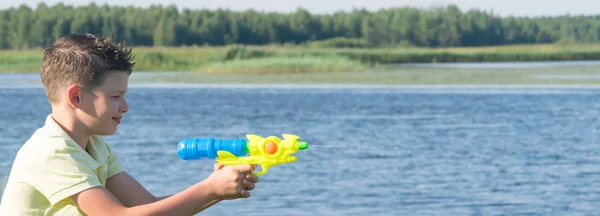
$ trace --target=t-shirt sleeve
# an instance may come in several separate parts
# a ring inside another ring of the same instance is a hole
[[[76,194],[82,191],[94,187],[103,186],[97,177],[95,169],[99,167],[87,162],[84,154],[73,147],[65,146],[53,150],[51,154],[40,155],[40,159],[41,164],[37,164],[38,167],[29,170],[34,171],[36,176],[30,180],[32,185],[49,200],[50,204],[53,205],[64,199]]]
[[[109,156],[107,162],[108,163],[107,178],[109,178],[121,172],[125,171],[122,165],[119,160],[118,156],[107,146],[109,154]]]

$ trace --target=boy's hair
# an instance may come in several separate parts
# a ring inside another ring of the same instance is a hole
[[[123,43],[116,42],[113,36],[105,37],[100,37],[89,34],[70,34],[57,39],[54,44],[47,48],[44,53],[41,66],[41,80],[49,100],[52,103],[57,102],[61,93],[60,91],[68,85],[75,84],[86,91],[91,91],[96,87],[103,83],[105,74],[116,71],[122,72],[126,72],[130,75],[135,64],[133,61],[130,48],[126,48]]]

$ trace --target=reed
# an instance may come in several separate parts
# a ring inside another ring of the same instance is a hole
[[[358,71],[389,64],[455,62],[492,62],[515,61],[558,61],[581,60],[600,60],[600,44],[553,44],[480,47],[434,48],[402,47],[376,48],[331,48],[326,45],[314,43],[302,45],[276,45],[254,46],[233,45],[218,47],[199,46],[177,47],[134,47],[133,51],[136,57],[136,71],[206,71],[224,73],[273,73]],[[38,72],[43,50],[1,50],[0,55],[0,72]]]

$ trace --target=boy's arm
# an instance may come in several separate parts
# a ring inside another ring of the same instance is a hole
[[[123,171],[107,179],[106,188],[109,192],[113,194],[123,205],[129,207],[151,203],[157,201],[158,199],[141,185],[141,184],[132,177],[127,172]]]
[[[169,195],[161,197],[156,197],[152,194],[146,189],[136,180],[130,175],[125,171],[117,174],[107,179],[106,189],[119,201],[126,207],[130,207],[147,204],[159,201],[168,198],[174,195]],[[206,204],[201,210],[203,210],[219,202],[219,199],[215,199]]]
[[[95,187],[81,192],[71,197],[71,198],[82,211],[91,216],[100,215],[109,215],[113,216],[128,215],[193,215],[203,210],[205,206],[218,197],[209,189],[210,185],[203,181],[182,192],[156,202],[132,207],[127,207],[121,204],[118,199],[111,194],[108,190],[102,187]]]
[[[162,200],[172,196],[172,195],[157,197],[152,194],[130,175],[125,171],[123,171],[107,179],[106,187],[110,193],[114,195],[123,205],[129,207],[146,204]],[[219,199],[215,199],[206,205],[203,209],[208,208],[221,201],[223,201]],[[215,163],[214,166],[214,170],[217,171],[223,168],[225,166]],[[257,179],[248,179],[254,182],[259,180]]]
[[[109,215],[113,216],[126,215],[193,215],[216,203],[219,199],[244,198],[251,196],[243,187],[247,187],[249,191],[254,188],[254,184],[258,179],[249,180],[244,177],[253,170],[253,167],[240,165],[229,169],[214,173],[207,179],[181,192],[151,203],[128,207],[124,206],[117,197],[113,196],[110,191],[103,187],[96,187],[85,190],[71,197],[74,203],[87,215],[93,216],[98,215]]]
[[[208,203],[201,208],[201,212],[202,211],[216,204],[221,201],[223,200],[220,199],[216,199]],[[165,199],[173,195],[168,195],[166,196],[159,197],[155,200],[157,201],[161,201],[159,200]]]

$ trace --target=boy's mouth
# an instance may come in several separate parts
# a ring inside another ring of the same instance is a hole
[[[121,121],[121,118],[123,117],[113,117],[112,119],[116,121],[118,123],[122,122]]]

